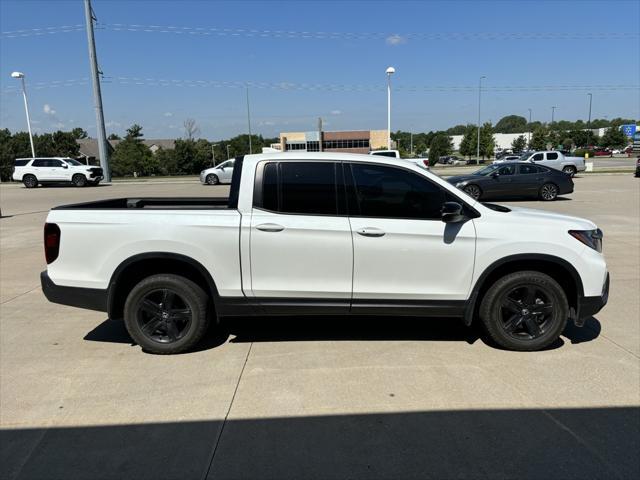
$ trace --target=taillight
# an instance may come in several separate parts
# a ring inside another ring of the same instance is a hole
[[[429,168],[429,163],[428,158],[427,160],[423,160],[424,165],[428,168]]]
[[[47,264],[49,264],[56,260],[59,254],[59,250],[61,233],[59,227],[55,224],[50,223],[46,223],[44,229],[44,240],[45,256]]]

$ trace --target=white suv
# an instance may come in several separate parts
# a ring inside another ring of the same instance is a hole
[[[103,178],[103,172],[102,168],[85,165],[72,158],[56,157],[41,158],[24,158],[16,159],[14,165],[13,180],[22,182],[28,188],[36,188],[39,184],[56,183],[71,183],[78,187],[83,187],[89,185],[97,185]]]

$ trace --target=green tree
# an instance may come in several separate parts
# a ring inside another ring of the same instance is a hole
[[[524,135],[520,135],[514,139],[511,145],[514,152],[515,153],[519,153],[525,150],[527,143],[526,137]]]
[[[562,146],[564,150],[570,150],[573,148],[574,142],[572,138],[568,137],[566,137],[562,142]]]
[[[477,127],[469,124],[465,127],[465,131],[462,138],[459,149],[459,153],[464,156],[473,156],[476,154],[477,136]]]
[[[602,137],[600,142],[601,146],[605,147],[614,148],[618,148],[627,145],[627,138],[622,130],[619,126],[614,124],[606,130]]]
[[[120,140],[121,138],[120,136],[114,133],[112,133],[106,138],[109,140]]]
[[[460,124],[446,130],[446,133],[450,135],[464,135],[466,131],[467,126],[465,125]]]
[[[16,157],[14,147],[13,139],[10,130],[6,129],[0,129],[0,178],[4,181],[9,180],[12,173],[14,161]]]
[[[88,138],[88,133],[83,129],[79,127],[72,129],[71,133],[74,139],[83,139]]]
[[[129,128],[123,141],[119,142],[115,149],[111,158],[111,167],[115,176],[133,175],[135,173],[142,176],[159,173],[160,168],[157,161],[148,147],[142,143],[142,127],[136,124]]]
[[[540,126],[533,131],[529,144],[529,148],[533,150],[546,150],[549,139],[549,130],[545,126]]]
[[[484,158],[489,158],[493,156],[495,148],[495,141],[491,122],[486,122],[480,130],[480,155]]]
[[[496,125],[494,131],[500,133],[515,133],[526,132],[527,122],[526,118],[518,115],[509,115],[500,119]]]
[[[429,152],[429,165],[434,166],[440,157],[448,155],[451,153],[453,146],[451,139],[445,132],[437,132],[433,138],[430,143]]]
[[[52,134],[53,147],[54,146],[56,156],[61,156],[74,158],[79,156],[79,144],[77,143],[74,131],[68,132],[57,131]]]

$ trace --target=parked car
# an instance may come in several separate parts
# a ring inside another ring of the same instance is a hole
[[[594,150],[593,151],[593,155],[597,157],[598,156],[605,156],[612,157],[613,155],[612,151],[611,150],[607,148],[601,149],[602,148],[598,148]]]
[[[397,150],[377,150],[369,152],[369,155],[376,156],[401,159],[400,152]],[[417,165],[422,168],[429,169],[430,167],[428,158],[408,157],[402,159]]]
[[[529,163],[515,162],[509,163],[495,163],[485,167],[469,175],[449,177],[447,181],[476,199],[491,199],[522,196],[536,197],[546,201],[551,201],[556,199],[558,195],[573,193],[574,186],[571,176],[557,170]]]
[[[39,157],[37,158],[19,158],[15,160],[12,179],[23,183],[26,188],[34,188],[40,185],[63,183],[70,183],[78,187],[83,187],[89,185],[96,186],[103,178],[103,170],[99,167],[90,166],[83,164],[75,159],[63,157]]]
[[[44,294],[52,302],[107,312],[110,319],[123,319],[130,336],[146,351],[168,354],[189,350],[219,318],[252,315],[359,314],[461,317],[467,325],[480,320],[492,341],[505,348],[524,351],[543,349],[557,340],[570,318],[579,327],[607,303],[609,280],[602,249],[602,233],[592,221],[548,212],[480,203],[436,175],[403,160],[374,156],[338,153],[288,152],[237,157],[228,198],[122,198],[56,207],[47,216],[43,237],[48,268],[40,275]]]
[[[200,183],[207,185],[215,185],[224,183],[226,184],[231,183],[231,181],[233,174],[235,159],[230,159],[214,167],[203,170],[200,173]]]
[[[560,170],[572,176],[580,171],[585,171],[586,169],[584,158],[580,157],[573,157],[565,156],[562,152],[556,151],[538,151],[536,152],[529,152],[521,156],[519,161],[530,162],[540,165],[546,166],[558,170]]]

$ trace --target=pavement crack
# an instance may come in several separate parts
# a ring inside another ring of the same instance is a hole
[[[29,290],[18,295],[2,302],[0,302],[0,305],[3,305],[8,303],[14,300],[27,294],[32,292],[37,289],[40,288],[40,285],[37,285]]]
[[[253,343],[252,341],[247,351],[243,365],[241,370],[230,402],[221,427],[215,442],[206,471],[201,480],[206,480],[209,476],[209,474],[214,464],[215,456],[223,434],[227,421],[229,415],[235,399],[239,386],[242,377],[252,349]]]

